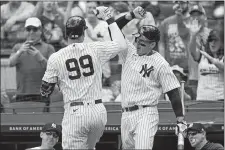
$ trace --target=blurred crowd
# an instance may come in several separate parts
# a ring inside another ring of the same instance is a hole
[[[12,95],[8,94],[6,89],[1,89],[1,105],[5,105],[12,102],[25,101],[36,101],[40,100],[39,90],[41,82],[47,62],[37,63],[41,60],[47,60],[51,54],[59,50],[67,45],[65,33],[65,25],[68,18],[77,15],[85,18],[88,28],[85,33],[85,42],[110,40],[107,23],[97,18],[93,13],[93,9],[100,5],[108,6],[113,12],[115,19],[132,10],[138,6],[142,6],[147,12],[146,18],[141,20],[137,19],[133,19],[123,28],[123,32],[128,40],[133,41],[134,39],[133,34],[138,32],[138,28],[143,25],[154,25],[160,28],[161,38],[157,50],[170,64],[179,81],[185,81],[185,90],[184,94],[185,100],[224,100],[224,72],[223,68],[224,56],[224,1],[217,1],[199,2],[189,1],[160,1],[147,1],[143,2],[127,1],[110,2],[74,1],[59,1],[55,2],[51,1],[15,1],[1,2],[1,51],[10,51],[11,54],[9,59],[11,67],[16,67],[17,92]],[[117,56],[104,66],[103,71],[103,102],[117,102],[121,101],[120,92],[120,77],[121,67]],[[50,99],[50,103],[62,101],[62,95],[57,87]],[[32,50],[25,55],[22,55],[21,47],[25,48],[29,46],[23,43],[30,42]],[[161,100],[168,100],[167,95],[162,95]],[[16,59],[21,55],[20,59]]]

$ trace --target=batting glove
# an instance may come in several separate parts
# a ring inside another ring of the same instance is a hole
[[[175,134],[178,136],[179,133],[182,133],[185,138],[186,136],[187,125],[186,121],[181,121],[183,122],[177,122],[176,129],[175,130]]]
[[[132,16],[138,19],[142,19],[146,17],[146,11],[140,6],[136,7],[133,11],[133,15],[135,16]]]
[[[97,10],[93,10],[94,14],[96,15],[98,19],[102,19],[106,21],[107,20],[113,17],[113,16],[109,8],[108,7],[100,6],[95,9]]]

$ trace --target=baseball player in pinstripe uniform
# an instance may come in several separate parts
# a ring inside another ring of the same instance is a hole
[[[181,100],[180,91],[179,93],[180,84],[168,63],[159,53],[154,50],[160,39],[160,32],[157,27],[151,25],[147,25],[139,28],[138,32],[135,36],[134,44],[130,43],[127,39],[128,49],[129,50],[120,52],[120,59],[122,63],[121,91],[122,99],[121,101],[122,105],[121,134],[123,149],[152,149],[155,135],[158,128],[159,116],[157,106],[159,98],[162,93],[166,93],[169,97],[175,114],[177,119],[177,133],[182,132],[187,128],[186,123],[184,120],[184,107]],[[121,28],[133,18],[140,18],[145,15],[145,11],[141,7],[137,7],[134,11],[123,16],[116,20],[117,24]]]
[[[49,97],[53,90],[56,83],[58,83],[63,94],[65,111],[62,123],[62,145],[63,149],[94,149],[96,144],[102,135],[107,121],[107,113],[101,99],[102,95],[102,65],[116,55],[120,51],[127,49],[127,44],[120,30],[112,17],[110,10],[106,7],[101,6],[96,8],[95,12],[98,18],[101,18],[109,24],[109,29],[111,32],[112,41],[106,42],[101,42],[83,43],[84,37],[84,32],[87,27],[84,18],[77,16],[70,17],[66,24],[66,34],[68,37],[68,41],[69,45],[55,53],[48,59],[47,69],[43,78],[41,89],[41,93],[43,97]]]

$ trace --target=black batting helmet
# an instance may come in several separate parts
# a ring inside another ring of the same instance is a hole
[[[84,18],[80,16],[73,16],[71,17],[67,20],[65,30],[67,38],[68,37],[72,39],[76,39],[82,35],[84,34],[85,29],[89,28],[86,26],[86,22]]]
[[[143,35],[144,36],[151,41],[159,42],[160,38],[160,32],[158,28],[152,25],[143,25],[145,26],[141,26],[138,31],[139,36]]]

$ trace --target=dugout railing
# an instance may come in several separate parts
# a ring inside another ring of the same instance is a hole
[[[53,121],[60,124],[63,116],[63,111],[53,112],[22,112],[15,108],[6,108],[14,110],[9,113],[1,113],[1,128],[0,147],[5,146],[14,145],[13,149],[19,150],[25,147],[35,146],[40,144],[39,132],[41,131],[43,125],[47,122]],[[207,101],[189,101],[185,102],[186,114],[186,119],[188,123],[195,122],[202,122],[207,128],[208,138],[213,141],[223,144],[224,138],[224,102],[222,101],[211,102]],[[154,150],[158,150],[166,148],[172,149],[176,148],[176,137],[174,133],[176,119],[169,101],[160,101],[158,106],[160,118],[160,121],[157,134],[156,133],[155,141]],[[108,121],[105,130],[104,134],[97,146],[99,150],[104,148],[106,146],[110,149],[117,149],[121,146],[120,133],[120,119],[122,114],[121,109],[120,103],[105,103],[106,108],[108,113]],[[186,150],[191,150],[190,143],[186,140],[185,141]],[[60,150],[61,143],[59,142],[56,148]],[[24,107],[18,108],[24,110],[29,108]],[[163,142],[165,144],[160,144]],[[57,107],[61,106],[54,106]]]

